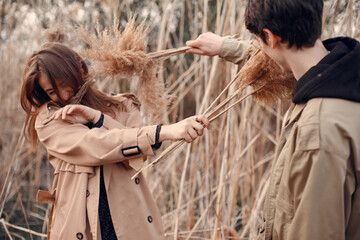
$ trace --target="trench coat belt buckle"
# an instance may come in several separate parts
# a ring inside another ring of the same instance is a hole
[[[128,157],[140,154],[141,152],[140,148],[137,146],[133,146],[131,147],[123,148],[122,151],[123,156]]]
[[[42,190],[38,190],[37,195],[37,202],[44,203],[54,203],[55,201],[55,191],[52,195],[50,192]]]

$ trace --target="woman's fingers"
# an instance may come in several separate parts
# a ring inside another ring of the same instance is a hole
[[[198,136],[202,136],[203,134],[203,132],[204,126],[201,122],[198,121],[194,122],[192,127],[196,132]]]
[[[191,143],[193,140],[188,133],[183,139],[188,143]]]
[[[190,128],[189,130],[188,128],[188,134],[192,140],[194,140],[198,137],[198,133],[197,132],[194,128]]]
[[[69,108],[70,110],[71,105],[67,105],[63,108],[62,113],[62,119],[65,120],[67,116],[68,112]]]
[[[72,114],[75,109],[77,108],[76,105],[72,105],[68,108],[67,113],[68,114]]]
[[[53,114],[51,117],[52,120],[57,120],[61,118],[63,120],[67,120],[76,119],[76,116],[80,117],[81,116],[84,118],[88,117],[83,115],[85,114],[80,110],[82,110],[82,106],[81,105],[77,105],[71,104],[72,105],[67,105],[64,107],[59,109],[55,112]]]
[[[61,117],[63,120],[66,116],[66,114],[68,110],[68,106],[64,106],[66,107],[61,108],[54,112],[52,116],[51,115],[51,119],[53,119],[57,120]]]
[[[53,115],[52,119],[56,119],[55,120],[59,119],[60,115],[61,116],[63,109],[60,109],[56,111]]]
[[[203,131],[205,127],[208,128],[210,127],[210,122],[206,117],[205,115],[201,115],[196,117],[191,117],[187,120],[189,120],[189,126],[187,132],[188,136],[186,136],[184,137],[185,141],[190,142],[194,141],[198,136],[202,136],[203,135]]]
[[[201,123],[208,129],[210,129],[210,122],[206,116],[204,115],[200,115],[196,117],[196,121]]]

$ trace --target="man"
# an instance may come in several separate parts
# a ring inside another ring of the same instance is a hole
[[[263,51],[285,71],[291,71],[297,80],[292,99],[293,103],[284,119],[282,132],[273,164],[269,188],[264,207],[264,223],[259,232],[263,239],[344,239],[351,240],[360,239],[360,78],[360,43],[352,38],[340,37],[321,41],[323,0],[249,0],[245,13],[245,24],[259,42]],[[188,41],[187,45],[194,48],[187,52],[212,56],[218,55],[239,63],[243,58],[247,43],[233,39],[225,39],[207,32],[194,41]]]

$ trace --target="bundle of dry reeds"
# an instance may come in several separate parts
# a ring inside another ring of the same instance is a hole
[[[212,122],[233,107],[238,104],[251,95],[259,102],[267,104],[273,103],[279,100],[289,99],[292,95],[292,93],[296,80],[292,73],[283,72],[277,64],[262,51],[254,46],[252,42],[248,50],[250,56],[248,60],[236,76],[225,88],[218,96],[210,106],[206,109],[204,113],[211,123]],[[166,149],[152,162],[138,171],[132,178],[136,177],[141,172],[157,163],[166,156],[173,152],[183,144],[186,142],[183,139],[175,142]],[[216,103],[220,98],[229,88],[234,83],[236,82],[237,90],[217,105],[215,106]],[[241,97],[229,106],[227,106],[233,99],[240,96],[247,87],[252,88],[251,92]]]

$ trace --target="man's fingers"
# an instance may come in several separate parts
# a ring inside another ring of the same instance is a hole
[[[205,55],[205,52],[202,50],[198,48],[193,48],[186,50],[186,53],[193,54]]]
[[[196,48],[200,47],[200,44],[198,40],[190,40],[186,42],[186,46],[187,46],[191,47]]]

